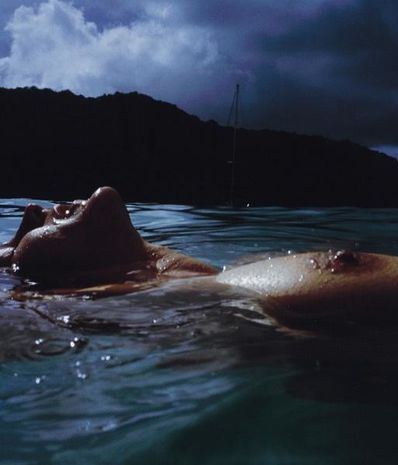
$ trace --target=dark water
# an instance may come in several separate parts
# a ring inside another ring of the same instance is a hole
[[[0,464],[248,464],[396,464],[398,424],[398,328],[379,329],[371,328],[351,334],[310,337],[288,334],[269,325],[252,296],[230,290],[221,293],[197,281],[177,282],[125,296],[91,300],[84,298],[14,301],[9,296],[19,281],[4,272],[0,274]],[[235,210],[225,208],[205,209],[177,206],[129,205],[134,224],[147,239],[201,258],[221,268],[269,254],[341,247],[398,255],[398,214],[396,210],[251,208]],[[15,199],[0,202],[0,240],[7,240],[16,228],[27,200]]]

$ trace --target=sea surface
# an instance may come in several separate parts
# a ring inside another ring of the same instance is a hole
[[[232,289],[222,292],[203,285],[200,280],[178,281],[128,295],[95,299],[87,296],[13,300],[13,289],[21,283],[4,270],[0,272],[0,465],[97,465],[140,464],[183,465],[269,465],[396,464],[398,459],[398,327],[376,327],[350,333],[315,336],[290,333],[271,325],[253,296]],[[147,240],[174,248],[204,260],[222,269],[271,255],[335,248],[345,248],[398,255],[398,210],[372,209],[200,208],[190,206],[129,204],[128,208],[135,226]],[[16,229],[28,199],[2,199],[0,203],[0,241],[8,240]]]

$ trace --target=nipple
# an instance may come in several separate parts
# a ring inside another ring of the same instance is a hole
[[[333,258],[335,261],[345,264],[350,264],[355,265],[359,263],[358,258],[356,254],[351,251],[344,250],[340,250],[335,253],[335,254]]]
[[[309,262],[309,266],[311,269],[316,270],[321,273],[323,271],[328,271],[334,273],[340,272],[357,267],[360,263],[360,254],[358,254],[348,250],[340,250],[336,251],[332,250],[327,251],[329,252],[316,254],[310,258]]]
[[[345,250],[340,250],[335,252],[329,251],[328,261],[327,268],[333,273],[342,271],[349,267],[353,267],[359,265],[359,259],[358,255],[351,251]]]

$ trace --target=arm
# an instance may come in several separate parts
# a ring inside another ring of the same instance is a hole
[[[213,275],[218,273],[217,269],[192,257],[188,256],[165,247],[152,245],[153,244],[146,243],[147,252],[154,262],[155,269],[158,274],[166,277],[175,278],[180,278],[201,275]]]

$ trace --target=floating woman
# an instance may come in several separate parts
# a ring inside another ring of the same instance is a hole
[[[394,321],[398,322],[398,257],[375,254],[344,251],[313,252],[268,259],[242,266],[220,273],[215,268],[200,261],[164,247],[154,245],[144,241],[132,224],[128,213],[120,196],[113,188],[103,187],[96,190],[88,200],[56,205],[50,210],[33,204],[27,206],[20,226],[14,237],[0,248],[0,265],[11,269],[13,273],[37,282],[45,289],[58,294],[76,294],[93,293],[100,295],[128,293],[146,286],[174,278],[208,277],[202,283],[215,289],[225,286],[232,286],[251,291],[255,294],[267,314],[283,326],[315,329],[319,327],[364,323],[387,325]]]

